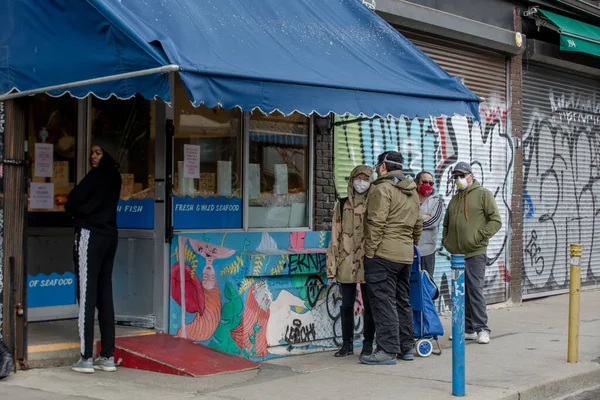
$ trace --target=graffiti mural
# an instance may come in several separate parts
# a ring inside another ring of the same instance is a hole
[[[581,260],[581,274],[582,286],[600,285],[600,252],[598,244],[600,240],[599,220],[600,208],[600,103],[596,92],[591,91],[595,86],[590,86],[586,89],[550,89],[546,92],[535,92],[542,101],[535,102],[537,106],[529,109],[523,143],[524,164],[523,213],[523,263],[524,277],[523,284],[524,294],[544,293],[569,288],[569,244],[574,243],[583,244],[583,256]]]
[[[481,122],[463,116],[443,117],[358,120],[353,117],[336,118],[335,139],[334,172],[337,193],[342,197],[346,195],[347,177],[354,166],[361,164],[375,165],[378,154],[391,150],[400,151],[405,159],[404,172],[414,177],[422,169],[434,174],[437,194],[441,196],[447,205],[456,191],[452,176],[453,166],[460,161],[470,162],[477,180],[494,194],[503,220],[503,227],[491,241],[488,250],[488,265],[485,281],[487,303],[504,301],[510,276],[506,261],[506,249],[510,231],[513,152],[513,142],[506,132],[507,108],[499,98],[490,95],[480,108]],[[440,246],[437,252],[435,274],[434,278],[441,290],[438,306],[439,311],[443,313],[450,311],[450,283],[451,279],[450,256],[441,246],[441,227],[438,242]]]
[[[328,232],[267,232],[261,233],[201,233],[176,236],[171,249],[170,308],[169,333],[198,342],[222,351],[256,360],[333,348],[341,342],[341,324],[340,317],[341,291],[336,284],[328,285],[325,270],[325,259],[329,236]],[[360,295],[356,303],[355,331],[358,337],[362,331],[362,303]]]

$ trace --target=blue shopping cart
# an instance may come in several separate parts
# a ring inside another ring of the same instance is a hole
[[[433,280],[427,272],[421,269],[420,257],[420,253],[416,245],[414,248],[414,258],[410,278],[410,303],[413,311],[415,346],[417,354],[422,357],[427,357],[432,354],[441,355],[442,351],[437,338],[444,335],[444,329],[434,303],[434,301],[439,295],[439,291]],[[435,341],[439,351],[433,351],[433,345],[431,339]]]

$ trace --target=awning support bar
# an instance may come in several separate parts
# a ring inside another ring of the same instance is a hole
[[[167,73],[180,71],[180,66],[175,64],[171,64],[165,66],[125,73],[84,80],[63,84],[51,86],[35,89],[1,95],[0,96],[0,101],[4,101],[28,96],[38,94],[62,90],[70,89],[70,88],[97,84],[124,79],[126,79],[155,74]]]

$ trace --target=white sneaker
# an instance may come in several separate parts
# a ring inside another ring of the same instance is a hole
[[[490,336],[488,331],[484,330],[483,330],[479,332],[477,339],[477,343],[482,344],[489,344],[490,342]]]
[[[465,336],[465,340],[478,340],[478,334],[476,333],[465,333],[464,338]],[[449,340],[452,340],[452,336],[451,337],[450,335]],[[488,337],[489,339],[489,336]]]

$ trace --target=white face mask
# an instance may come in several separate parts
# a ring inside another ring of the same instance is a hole
[[[356,192],[360,194],[365,193],[370,187],[370,182],[362,180],[356,180],[354,181],[353,182],[353,186]]]
[[[468,182],[466,178],[465,177],[457,179],[457,188],[460,190],[466,190],[468,186]]]
[[[376,171],[374,169],[373,171],[369,178],[369,181],[372,182],[376,181],[378,179],[378,175]]]

